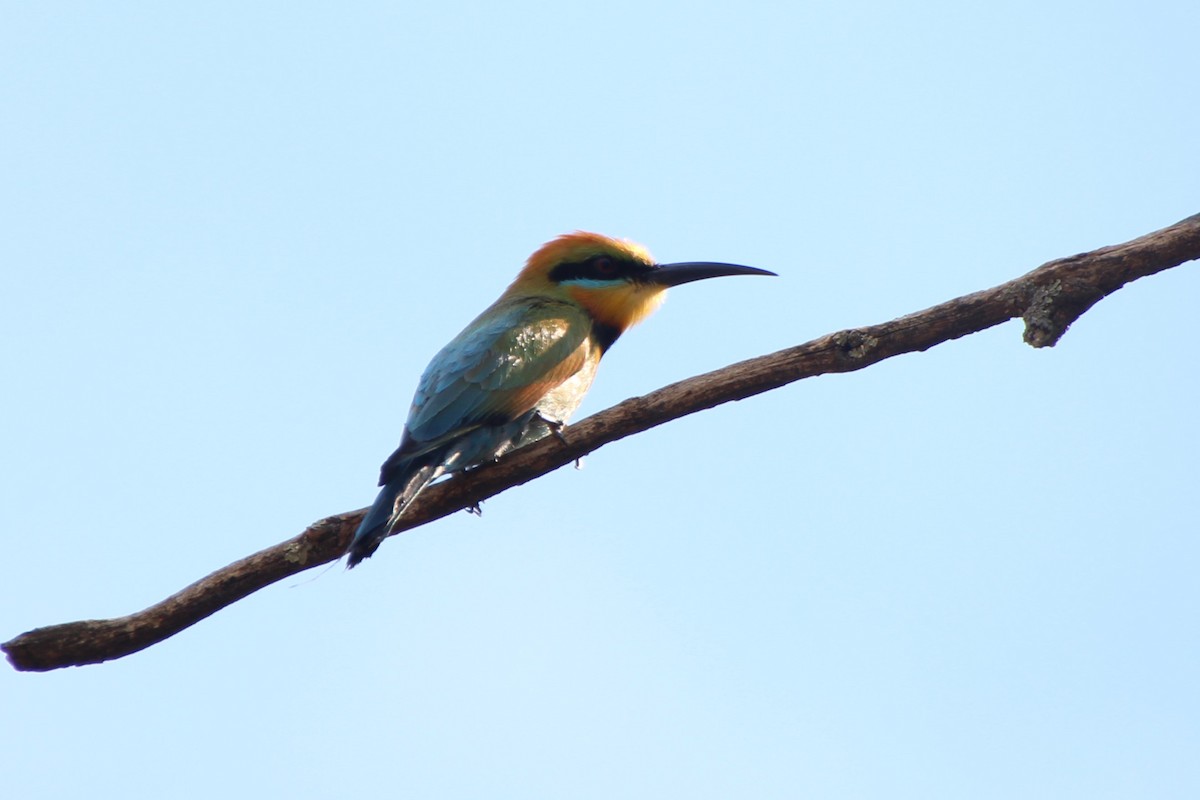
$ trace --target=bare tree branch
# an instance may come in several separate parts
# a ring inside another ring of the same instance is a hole
[[[1168,227],[1122,244],[1052,261],[1015,280],[882,324],[836,332],[813,341],[675,383],[644,396],[632,398],[567,428],[562,438],[550,437],[457,479],[429,487],[406,513],[404,530],[423,525],[546,474],[609,443],[692,413],[774,389],[810,376],[858,370],[896,355],[918,351],[1021,317],[1026,321],[1024,340],[1035,347],[1053,346],[1080,314],[1127,283],[1200,257],[1200,218],[1198,214]],[[361,518],[362,510],[323,518],[296,537],[228,565],[145,610],[120,618],[72,622],[32,630],[0,645],[16,670],[38,671],[103,662],[133,653],[167,638],[269,584],[340,557]]]

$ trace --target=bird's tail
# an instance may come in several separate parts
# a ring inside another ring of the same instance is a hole
[[[445,471],[445,467],[435,461],[431,463],[428,459],[414,460],[406,464],[397,464],[390,479],[382,486],[375,501],[364,517],[347,550],[348,558],[348,568],[352,568],[372,555],[386,537],[393,531],[403,512],[421,490]]]

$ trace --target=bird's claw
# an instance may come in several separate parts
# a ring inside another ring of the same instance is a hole
[[[561,420],[555,420],[547,417],[536,411],[536,416],[546,425],[550,433],[556,437],[563,444],[567,443],[563,432],[566,426],[565,422]]]

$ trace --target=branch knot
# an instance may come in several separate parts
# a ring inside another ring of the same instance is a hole
[[[879,342],[878,338],[863,331],[854,329],[839,332],[833,335],[832,342],[843,355],[855,360],[863,359],[878,346]]]

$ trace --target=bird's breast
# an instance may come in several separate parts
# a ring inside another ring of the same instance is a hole
[[[578,408],[592,383],[602,354],[602,349],[588,336],[580,344],[573,361],[579,365],[577,369],[558,385],[546,393],[537,403],[537,410],[545,418],[565,423]]]

